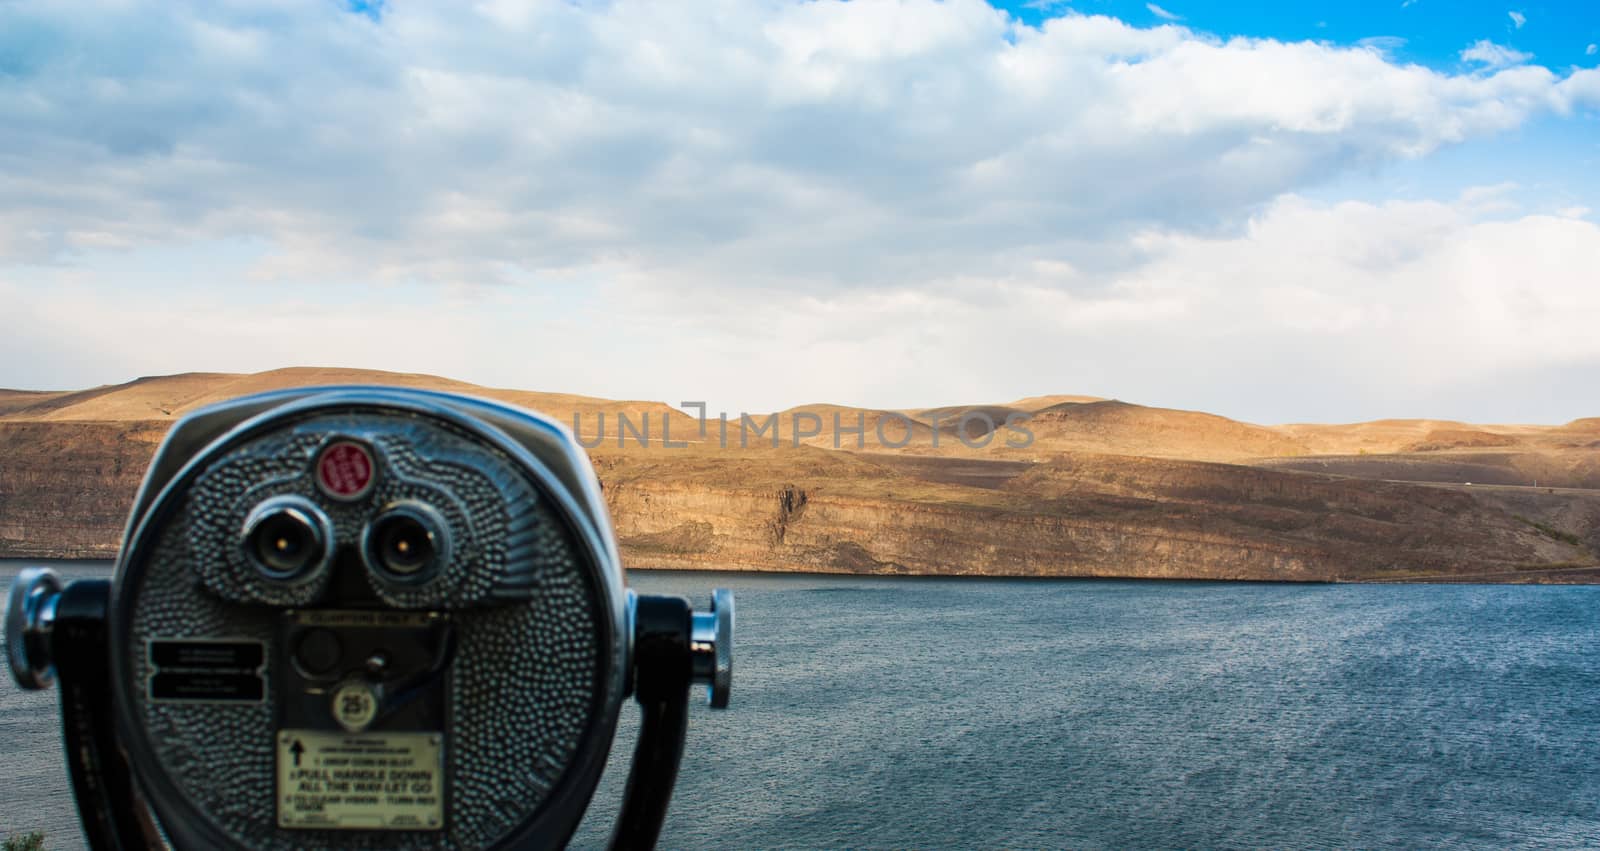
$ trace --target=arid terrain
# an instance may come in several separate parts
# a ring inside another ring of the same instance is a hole
[[[1246,580],[1600,582],[1600,417],[1559,425],[1484,425],[1432,420],[1390,420],[1353,424],[1260,426],[1211,415],[1080,396],[1043,396],[1003,403],[896,412],[812,404],[742,423],[706,421],[665,404],[481,387],[430,376],[299,367],[253,375],[183,374],[73,392],[0,391],[0,557],[109,557],[115,554],[128,507],[149,459],[172,422],[198,407],[247,393],[295,385],[377,383],[452,390],[523,405],[573,425],[590,445],[629,567],[948,575],[1242,579]]]

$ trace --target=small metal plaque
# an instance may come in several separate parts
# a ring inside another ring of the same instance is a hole
[[[259,703],[264,695],[264,681],[258,673],[229,673],[198,671],[158,672],[149,678],[148,688],[150,699],[155,702],[242,703]]]
[[[154,702],[184,702],[221,704],[259,703],[265,696],[265,645],[257,639],[161,638],[147,642],[147,657],[152,667],[147,683],[148,698]]]
[[[207,640],[156,639],[148,643],[151,664],[164,669],[245,670],[252,671],[260,669],[265,662],[265,648],[262,642],[254,640]]]
[[[277,810],[279,827],[295,829],[435,830],[443,827],[443,736],[438,733],[380,733],[352,734],[287,729],[277,732]]]

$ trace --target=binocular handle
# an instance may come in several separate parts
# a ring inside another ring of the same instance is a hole
[[[733,594],[727,589],[715,590],[710,612],[694,612],[685,598],[671,596],[641,596],[633,598],[634,644],[634,694],[641,707],[641,729],[611,847],[615,849],[654,848],[667,810],[681,760],[686,732],[688,692],[693,684],[708,685],[710,706],[721,709],[728,705],[732,671]]]
[[[60,580],[54,572],[44,568],[30,567],[20,571],[14,580],[9,594],[5,618],[6,654],[13,678],[24,690],[37,690],[49,687],[55,680],[55,669],[50,644],[50,636],[54,629],[61,586]]]
[[[728,708],[731,688],[734,617],[734,601],[732,592],[727,589],[715,589],[713,594],[710,612],[692,612],[689,650],[692,660],[694,683],[707,685],[709,706],[716,709]]]
[[[53,571],[33,567],[20,572],[12,586],[5,619],[5,642],[12,673],[22,689],[45,689],[59,678],[65,750],[73,789],[86,839],[92,849],[138,849],[160,845],[153,827],[138,819],[144,808],[133,787],[131,770],[117,745],[106,628],[111,586],[108,579],[79,579],[63,586]]]

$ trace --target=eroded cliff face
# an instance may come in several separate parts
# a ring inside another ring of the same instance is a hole
[[[1302,580],[1336,578],[1332,565],[1310,562],[1304,549],[1193,529],[1160,529],[1102,518],[1043,515],[997,509],[890,502],[826,494],[810,495],[795,485],[770,491],[736,490],[714,492],[662,483],[632,485],[611,500],[626,559],[634,566],[849,573],[1002,576],[1120,576]],[[787,514],[783,507],[793,493],[807,498],[804,514]]]
[[[641,447],[604,441],[592,451],[626,563],[630,567],[939,575],[1143,577],[1272,580],[1356,580],[1468,578],[1478,581],[1597,581],[1600,573],[1600,490],[1589,489],[1599,457],[1592,424],[1514,428],[1523,449],[1506,449],[1502,431],[1482,432],[1424,420],[1331,427],[1276,427],[1300,445],[1322,440],[1335,449],[1392,446],[1392,454],[1205,460],[1095,452],[1111,438],[1153,442],[1179,425],[1215,422],[1183,412],[1154,412],[1145,423],[1137,406],[1087,404],[1093,409],[1059,418],[1057,442],[1072,448],[1023,458],[1008,454],[857,453],[810,445]],[[0,395],[0,557],[113,557],[134,495],[157,444],[178,415],[219,395],[307,377],[290,371],[260,376],[184,376],[78,393]],[[1233,427],[1215,429],[1228,446],[1276,446],[1263,427]],[[1458,433],[1472,433],[1440,452],[1420,453],[1417,444]],[[596,411],[605,400],[549,397]],[[397,376],[397,382],[425,387],[427,376]],[[1462,475],[1499,472],[1467,486]],[[654,403],[619,403],[647,415]],[[521,394],[514,401],[537,405],[544,396]],[[1534,476],[1556,488],[1527,486]],[[1420,470],[1413,482],[1389,480]]]
[[[116,554],[127,516],[144,473],[169,424],[165,422],[134,421],[128,422],[0,422],[0,557],[83,558],[110,558]]]
[[[1600,499],[1525,500],[1518,506],[1495,505],[1469,493],[1417,485],[1365,482],[1236,467],[1111,456],[1084,456],[1017,475],[998,488],[961,487],[909,478],[886,466],[878,477],[854,481],[825,473],[783,479],[784,464],[729,459],[742,484],[722,486],[665,477],[659,468],[632,470],[627,460],[601,458],[607,497],[627,561],[636,566],[887,574],[1139,577],[1271,580],[1361,580],[1497,574],[1533,581],[1544,571],[1590,563],[1600,524]]]

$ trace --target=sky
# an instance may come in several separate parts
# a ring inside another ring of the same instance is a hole
[[[1600,414],[1600,12],[1593,0],[1530,3],[1427,0],[1317,3],[927,0],[628,2],[21,2],[0,2],[0,388],[71,389],[185,371],[251,372],[296,364],[428,372],[489,385],[760,411],[818,402],[905,408],[1077,392],[1271,423],[1410,417],[1553,423]]]

